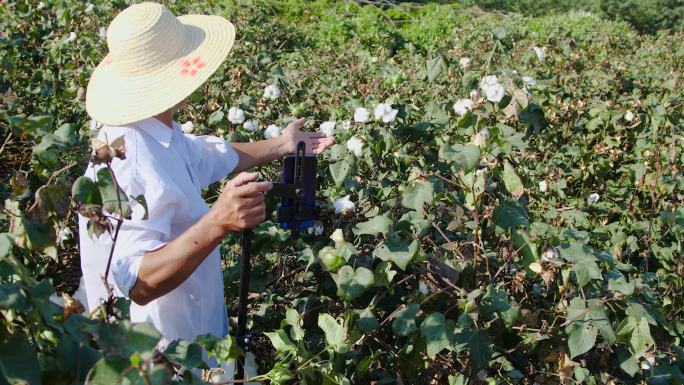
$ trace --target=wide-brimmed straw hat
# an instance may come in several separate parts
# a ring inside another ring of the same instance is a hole
[[[110,125],[123,125],[153,116],[169,109],[191,94],[215,72],[232,48],[235,38],[235,28],[229,21],[220,16],[200,15],[187,15],[176,17],[162,5],[154,3],[140,3],[129,7],[116,16],[107,30],[108,55],[98,65],[91,76],[86,93],[86,110],[94,120]]]

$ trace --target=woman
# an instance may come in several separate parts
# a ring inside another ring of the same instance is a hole
[[[198,335],[210,333],[220,338],[228,333],[228,326],[218,245],[227,233],[252,228],[265,219],[264,193],[271,188],[271,182],[257,182],[257,173],[241,173],[227,183],[211,210],[201,197],[201,189],[233,173],[247,170],[295,152],[298,141],[305,141],[310,153],[319,154],[334,142],[320,133],[302,133],[303,118],[291,123],[279,137],[251,143],[228,143],[217,137],[184,135],[172,115],[187,103],[187,97],[211,76],[228,54],[234,42],[235,30],[230,22],[219,16],[191,15],[176,17],[159,3],[141,3],[123,10],[111,23],[106,34],[109,53],[92,74],[86,94],[86,108],[91,118],[104,124],[97,138],[108,143],[123,136],[125,144],[125,159],[114,159],[111,165],[117,181],[128,197],[145,195],[147,210],[132,200],[133,217],[122,224],[114,250],[111,271],[108,280],[119,293],[132,299],[130,314],[133,322],[151,322],[163,335],[162,345],[178,338],[191,339]],[[112,243],[111,234],[91,238],[88,234],[86,218],[80,217],[81,262],[89,308],[94,309],[107,294],[102,281]],[[90,164],[85,174],[94,179],[99,166]]]

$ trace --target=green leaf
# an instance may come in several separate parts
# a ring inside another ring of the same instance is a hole
[[[337,294],[348,300],[354,299],[362,295],[369,288],[374,284],[374,275],[372,271],[364,267],[360,267],[355,270],[350,265],[346,265],[339,269],[335,277],[334,277],[338,287],[338,291]]]
[[[318,319],[318,327],[324,331],[327,344],[337,352],[342,353],[349,351],[349,347],[346,342],[346,330],[344,326],[344,322],[338,323],[330,314],[324,313],[320,313]]]
[[[202,347],[197,343],[181,340],[175,340],[165,349],[164,354],[176,363],[179,363],[188,368],[196,368],[201,366],[205,363],[202,358]]]
[[[224,113],[221,109],[214,111],[209,117],[207,121],[207,124],[211,126],[222,121],[224,117]]]
[[[581,288],[593,280],[601,280],[602,276],[601,271],[597,263],[596,264],[597,259],[590,247],[580,242],[575,241],[568,244],[563,245],[559,248],[560,256],[573,263],[572,270],[575,272],[578,286]]]
[[[576,297],[571,300],[568,309],[568,313],[567,318],[570,323],[565,330],[569,337],[568,342],[571,358],[586,352],[595,345],[596,338],[599,332],[608,345],[614,343],[616,339],[610,320],[605,312],[605,306],[599,299],[591,299],[585,302],[582,298]]]
[[[285,323],[291,326],[291,330],[290,335],[295,341],[299,341],[303,338],[305,333],[302,327],[302,315],[297,310],[287,307],[286,312]]]
[[[392,266],[390,262],[382,261],[376,265],[374,272],[375,286],[383,286],[389,289],[391,288],[391,282],[398,271],[392,270]]]
[[[579,321],[573,323],[569,330],[568,346],[571,358],[573,358],[588,351],[595,346],[598,330],[590,321]]]
[[[426,71],[428,82],[432,83],[433,81],[443,73],[447,72],[448,68],[446,62],[442,56],[438,56],[430,60],[429,58],[426,62]]]
[[[3,258],[9,255],[12,251],[14,243],[12,238],[9,234],[5,233],[0,233],[0,258]]]
[[[41,373],[36,353],[30,344],[27,337],[20,330],[14,334],[9,336],[7,340],[0,344],[0,376],[8,382],[12,384],[16,383],[41,384]]]
[[[284,329],[279,329],[273,332],[265,332],[264,334],[268,337],[272,344],[275,349],[280,353],[286,353],[291,351],[296,352],[297,348],[295,344],[290,340]]]
[[[459,352],[465,349],[469,350],[471,354],[471,364],[473,371],[477,371],[487,366],[492,356],[492,347],[493,343],[487,332],[483,330],[461,329],[454,332],[454,349]]]
[[[544,113],[541,107],[537,103],[532,103],[519,115],[522,121],[528,124],[528,126],[533,127],[535,133],[538,134],[544,127],[546,123]]]
[[[376,317],[370,308],[365,308],[365,309],[357,311],[359,318],[359,326],[362,332],[369,332],[375,330],[379,327],[379,323]]]
[[[373,256],[383,261],[391,261],[403,270],[405,270],[409,262],[414,258],[418,251],[418,243],[414,240],[409,245],[397,237],[391,237],[377,246],[373,252]]]
[[[342,160],[335,163],[330,163],[329,167],[331,175],[336,186],[342,186],[350,171],[350,162],[346,160]]]
[[[104,167],[97,172],[97,183],[102,199],[103,209],[111,213],[120,215],[126,218],[130,218],[131,213],[131,209],[129,205],[128,198],[124,190],[117,185],[110,169],[106,167]]]
[[[506,188],[516,200],[518,198],[524,193],[524,187],[522,181],[513,168],[507,161],[504,164],[503,177],[504,183]]]
[[[527,211],[518,201],[506,200],[502,203],[494,211],[493,218],[499,232],[506,231],[522,226],[522,227],[529,228],[529,223]]]
[[[451,346],[451,338],[453,335],[454,328],[453,321],[445,319],[444,314],[437,312],[431,314],[423,320],[420,326],[420,331],[426,342],[428,356],[432,358],[444,349]]]
[[[395,334],[402,336],[406,336],[416,331],[417,330],[416,319],[417,314],[420,310],[420,305],[412,303],[402,309],[396,313],[393,319],[392,324],[392,329]]]
[[[406,187],[402,194],[402,205],[407,208],[413,209],[420,214],[423,215],[424,211],[424,204],[431,204],[434,198],[434,184],[429,181],[423,181],[421,182],[416,182]]]
[[[120,326],[125,335],[125,341],[122,341],[128,355],[135,353],[139,353],[143,360],[151,358],[154,356],[157,343],[161,340],[161,335],[151,323],[138,323],[122,322]]]
[[[479,147],[472,144],[462,145],[458,144],[451,146],[444,144],[440,148],[438,154],[439,159],[449,162],[453,162],[455,169],[463,172],[464,173],[468,173],[477,167],[480,160],[481,155]]]
[[[382,215],[378,215],[365,222],[358,223],[354,226],[353,231],[355,235],[363,235],[363,234],[375,236],[382,233],[385,237],[390,230],[392,225],[392,221],[387,215],[383,214]]]
[[[109,385],[113,384],[126,383],[131,381],[124,382],[121,377],[121,373],[130,367],[130,360],[118,356],[111,357],[104,357],[99,360],[92,369],[88,383],[94,385]]]
[[[102,205],[102,200],[99,189],[97,185],[93,180],[86,176],[81,176],[72,184],[72,201],[82,204],[95,204]]]
[[[650,333],[650,327],[647,318],[641,318],[637,323],[636,327],[633,330],[629,340],[629,344],[633,351],[635,355],[640,356],[648,350],[655,342],[652,337]]]
[[[512,230],[511,233],[513,246],[517,253],[522,256],[522,264],[527,274],[533,277],[538,274],[529,268],[532,263],[539,262],[539,256],[537,250],[537,245],[531,241],[527,231],[523,230]]]

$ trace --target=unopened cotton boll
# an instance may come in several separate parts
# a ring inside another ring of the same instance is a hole
[[[70,33],[66,39],[66,41],[71,42],[75,41],[77,38],[77,33],[72,31]]]
[[[321,124],[319,128],[320,132],[324,133],[326,136],[330,137],[334,136],[334,131],[336,123],[333,121],[326,121]]]
[[[355,136],[351,138],[346,142],[347,149],[353,153],[354,153],[354,155],[358,157],[362,156],[363,152],[362,153],[363,147],[363,141],[357,137]]]
[[[368,121],[369,119],[370,114],[369,114],[368,110],[362,107],[358,107],[355,111],[354,116],[354,121],[358,123],[364,123]]]
[[[460,99],[456,101],[456,102],[453,106],[454,112],[460,116],[461,116],[467,113],[467,111],[472,110],[474,106],[474,104],[473,100],[469,99]]]
[[[333,206],[334,206],[334,211],[338,214],[348,212],[354,212],[355,210],[355,203],[350,200],[350,196],[346,194],[346,196],[339,198],[336,199]]]
[[[351,128],[352,122],[350,120],[346,120],[342,122],[342,127],[344,130],[348,130]]]
[[[587,198],[587,204],[591,206],[592,205],[598,202],[600,198],[600,195],[597,193],[591,193]]]
[[[194,126],[193,122],[189,121],[187,121],[181,125],[181,129],[184,133],[189,134],[191,134],[194,130]]]
[[[459,60],[459,66],[463,69],[467,69],[470,67],[471,63],[471,59],[467,57],[464,57]]]
[[[231,107],[228,112],[228,119],[231,123],[236,124],[240,124],[244,122],[245,120],[245,112],[241,109],[237,107]]]
[[[539,47],[535,46],[534,45],[533,49],[539,61],[543,61],[545,57],[545,53],[543,49]]]
[[[546,181],[543,180],[538,183],[539,190],[542,192],[546,192],[548,188],[548,185]]]
[[[634,115],[632,111],[628,110],[625,114],[624,116],[624,120],[628,122],[632,122],[634,118]]]
[[[398,110],[392,108],[391,103],[380,103],[375,107],[374,115],[376,120],[381,120],[385,123],[389,123],[395,120],[396,116],[397,116]]]
[[[270,100],[276,100],[281,94],[281,92],[277,85],[272,84],[265,87],[263,97]]]
[[[257,120],[256,119],[252,119],[250,120],[245,122],[243,126],[244,129],[248,131],[253,132],[257,131],[259,128],[259,124]]]
[[[279,137],[281,134],[281,128],[273,124],[272,124],[268,126],[267,127],[264,132],[264,137],[267,139]]]

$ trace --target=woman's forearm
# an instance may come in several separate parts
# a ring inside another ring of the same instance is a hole
[[[136,282],[128,295],[137,304],[144,305],[176,288],[189,277],[202,262],[221,241],[225,235],[225,231],[216,221],[212,220],[211,211],[177,238],[157,250],[145,253],[140,266]]]
[[[273,161],[287,155],[286,144],[282,136],[275,138],[252,142],[232,142],[231,145],[239,156],[239,162],[233,172],[241,172]]]

